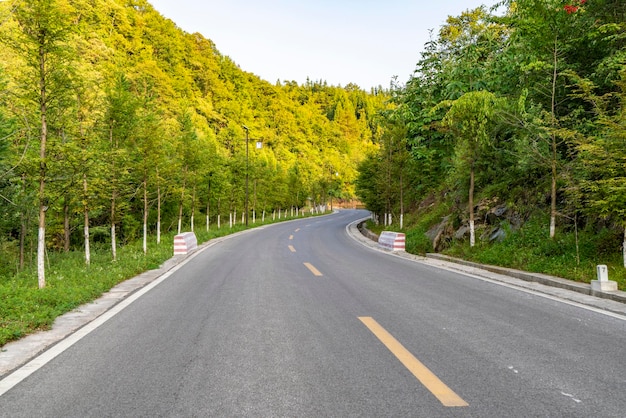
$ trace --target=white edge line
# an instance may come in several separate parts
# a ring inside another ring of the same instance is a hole
[[[578,302],[572,301],[531,289],[516,285],[462,271],[454,268],[427,263],[413,258],[403,257],[392,252],[385,251],[374,246],[370,246],[363,243],[359,243],[364,247],[369,248],[375,251],[416,263],[418,263],[439,269],[444,270],[483,281],[513,289],[537,296],[569,305],[614,318],[619,320],[626,321],[626,316],[606,310],[583,304]],[[352,235],[348,229],[353,225],[368,219],[369,217],[352,222],[346,226],[346,231],[350,237]],[[358,242],[359,240],[353,237],[354,240]]]
[[[135,292],[102,314],[92,321],[88,323],[38,356],[28,362],[0,381],[0,397],[35,372],[86,336],[105,323],[152,289],[165,280],[202,252],[206,248],[208,248],[214,244],[205,247],[200,251],[194,253],[177,265],[150,283]]]

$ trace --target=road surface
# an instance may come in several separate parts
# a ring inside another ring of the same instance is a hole
[[[152,288],[0,396],[0,417],[107,417],[111,416],[190,417],[323,417],[626,417],[626,321],[546,298],[372,250],[349,238],[345,226],[367,214],[362,211],[341,211],[330,216],[304,219],[255,229],[226,240],[195,255]]]

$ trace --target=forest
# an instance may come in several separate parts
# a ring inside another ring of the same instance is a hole
[[[376,145],[380,130],[376,117],[388,105],[388,92],[381,88],[367,92],[352,84],[342,87],[329,86],[324,80],[308,81],[303,85],[284,79],[271,84],[243,70],[203,35],[186,33],[143,0],[20,0],[0,2],[0,183],[0,278],[36,268],[39,288],[46,287],[46,267],[50,268],[49,253],[83,252],[85,264],[89,266],[93,250],[108,248],[110,262],[117,259],[118,248],[142,239],[144,252],[148,252],[148,243],[161,241],[161,234],[226,226],[280,212],[300,213],[341,200],[354,200],[358,165]]]
[[[626,265],[626,82],[626,2],[619,0],[519,0],[502,2],[494,8],[479,7],[448,18],[437,30],[433,30],[412,76],[405,84],[397,83],[390,92],[392,106],[383,110],[384,121],[378,149],[360,164],[356,190],[369,209],[378,214],[381,223],[387,223],[389,213],[395,228],[406,213],[411,218],[406,242],[415,252],[446,251],[461,241],[467,248],[458,251],[471,256],[473,246],[484,246],[514,235],[537,250],[532,254],[498,254],[489,260],[495,264],[509,258],[513,266],[526,268],[533,257],[564,258],[570,236],[576,257],[562,263],[575,265],[585,253],[595,264],[615,254]]]

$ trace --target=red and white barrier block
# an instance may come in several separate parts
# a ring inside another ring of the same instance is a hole
[[[192,251],[197,248],[197,239],[194,232],[185,232],[174,237],[174,255],[183,255],[188,253]]]
[[[387,231],[383,231],[380,235],[378,241],[379,246],[386,250],[395,251],[405,251],[406,235],[403,233]]]

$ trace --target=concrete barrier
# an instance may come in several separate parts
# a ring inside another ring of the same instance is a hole
[[[389,231],[383,231],[378,238],[378,242],[379,246],[385,249],[392,251],[405,251],[405,246],[406,238],[404,233],[393,232]]]
[[[194,232],[185,232],[174,237],[174,255],[183,255],[188,253],[197,248],[197,239]]]

